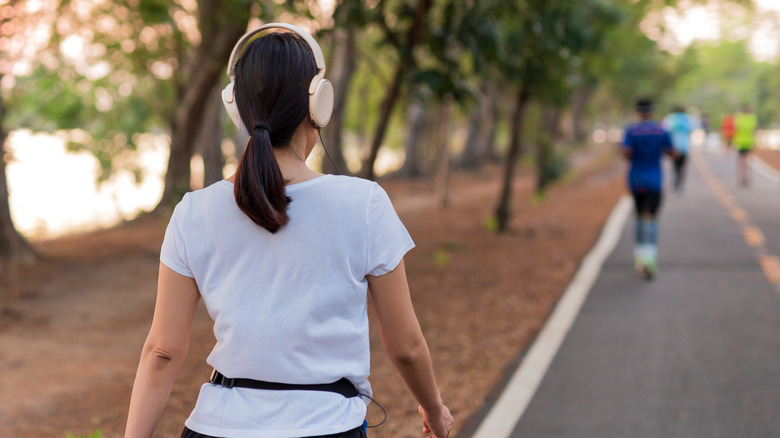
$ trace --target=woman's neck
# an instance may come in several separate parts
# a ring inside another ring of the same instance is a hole
[[[303,159],[288,148],[275,148],[274,153],[286,186],[287,185],[303,182],[323,175],[309,168]],[[229,176],[226,180],[235,183],[236,174]]]
[[[306,162],[296,157],[288,155],[284,157],[280,157],[280,154],[277,154],[277,160],[286,186],[289,185],[298,183],[313,179],[322,175],[322,174],[311,169],[306,164]]]

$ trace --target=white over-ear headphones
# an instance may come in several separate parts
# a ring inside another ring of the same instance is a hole
[[[302,37],[308,44],[313,52],[318,72],[313,78],[309,87],[309,116],[315,127],[320,128],[326,126],[330,119],[334,103],[334,92],[331,82],[324,78],[326,68],[324,59],[321,49],[312,36],[299,27],[284,23],[270,23],[252,30],[241,37],[234,47],[228,62],[227,73],[230,78],[230,82],[222,92],[222,98],[226,111],[237,128],[246,134],[251,135],[241,119],[235,100],[234,92],[235,66],[238,60],[250,42],[257,38],[257,34],[265,30],[275,28],[288,30]]]

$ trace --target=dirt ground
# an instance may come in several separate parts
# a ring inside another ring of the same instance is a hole
[[[584,255],[590,249],[617,200],[623,193],[623,167],[607,147],[575,153],[570,173],[541,199],[533,197],[532,171],[523,167],[516,181],[510,232],[497,236],[486,227],[499,195],[501,168],[495,165],[477,173],[456,173],[451,176],[450,206],[442,210],[434,201],[431,181],[381,180],[418,247],[407,255],[406,264],[415,306],[433,356],[440,388],[456,419],[456,430],[461,429],[504,375],[505,369],[535,336]],[[103,438],[122,436],[135,368],[153,313],[159,249],[166,221],[150,217],[113,229],[34,243],[43,258],[34,266],[13,271],[5,280],[6,292],[17,296],[0,313],[0,437],[63,437],[69,432],[81,437],[101,429]],[[389,413],[386,424],[370,431],[370,437],[422,437],[415,403],[383,352],[376,327],[372,326],[372,381],[377,399]],[[195,324],[187,364],[173,391],[155,436],[176,437],[210,371],[204,360],[212,346],[211,321],[201,307]],[[378,422],[382,416],[377,408],[369,407],[369,422]]]
[[[780,150],[756,149],[755,154],[765,162],[779,171],[780,171]]]

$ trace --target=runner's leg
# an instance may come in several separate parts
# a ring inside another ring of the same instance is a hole
[[[635,226],[635,238],[634,255],[635,267],[640,270],[643,264],[645,239],[645,230],[643,214],[645,207],[645,197],[643,193],[632,192],[632,195],[634,200],[635,206],[636,221]]]
[[[675,190],[679,190],[681,184],[682,178],[682,168],[684,161],[684,155],[679,156],[674,158],[673,162],[674,166],[674,178],[673,182]]]
[[[678,157],[679,164],[676,165],[680,168],[677,171],[678,175],[677,176],[677,182],[676,189],[681,190],[685,182],[686,172],[687,154],[681,154],[679,158]]]

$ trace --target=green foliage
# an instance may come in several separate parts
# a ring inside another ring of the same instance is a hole
[[[555,144],[550,136],[547,132],[538,132],[536,141],[537,192],[544,192],[551,183],[558,181],[562,178],[568,170],[569,166],[568,158]]]
[[[501,46],[495,51],[499,55],[496,61],[501,71],[508,77],[516,78],[538,98],[561,104],[567,101],[572,84],[572,74],[581,69],[583,56],[600,51],[607,31],[618,24],[622,19],[620,11],[611,2],[600,0],[590,0],[575,2],[563,0],[541,1],[528,0],[523,2],[514,2],[502,5],[501,36]]]
[[[439,268],[444,268],[449,264],[450,260],[450,254],[457,251],[461,249],[462,245],[458,242],[451,241],[447,241],[440,244],[438,248],[434,252],[433,256],[434,258],[434,264]]]
[[[231,16],[247,15],[251,2],[247,0],[224,1],[219,3],[219,13],[201,17],[197,9],[210,3],[204,0],[197,3],[175,2],[164,0],[139,0],[135,2],[91,2],[88,7],[67,1],[56,2],[57,16],[51,27],[52,34],[49,43],[36,58],[32,74],[16,78],[16,84],[8,97],[9,114],[4,123],[11,129],[23,127],[43,131],[78,129],[88,135],[78,135],[71,139],[70,148],[92,151],[102,167],[100,181],[109,178],[117,162],[124,166],[136,148],[135,139],[139,133],[169,131],[174,113],[193,68],[189,65],[200,45],[199,38],[207,31],[221,25]],[[61,48],[75,40],[82,49],[69,54]]]
[[[757,112],[760,127],[769,127],[780,119],[780,82],[778,78],[778,65],[755,61],[748,50],[747,40],[737,41],[723,41],[716,44],[700,44],[692,45],[678,58],[678,62],[686,64],[687,68],[679,75],[679,79],[675,86],[662,102],[662,109],[666,112],[674,105],[682,105],[709,114],[714,129],[724,114],[738,111],[742,105],[748,105]]]
[[[434,264],[439,268],[444,268],[449,262],[449,255],[445,249],[439,248],[434,253]]]
[[[544,190],[538,190],[536,191],[535,191],[531,199],[531,205],[533,206],[537,206],[541,205],[544,201],[546,196],[546,191]]]
[[[499,221],[497,217],[493,216],[491,216],[484,221],[483,225],[485,229],[494,233],[499,231]]]
[[[77,435],[70,433],[71,432],[66,433],[66,438],[102,438],[103,435],[102,430],[99,429],[88,435],[80,436],[82,435]]]

